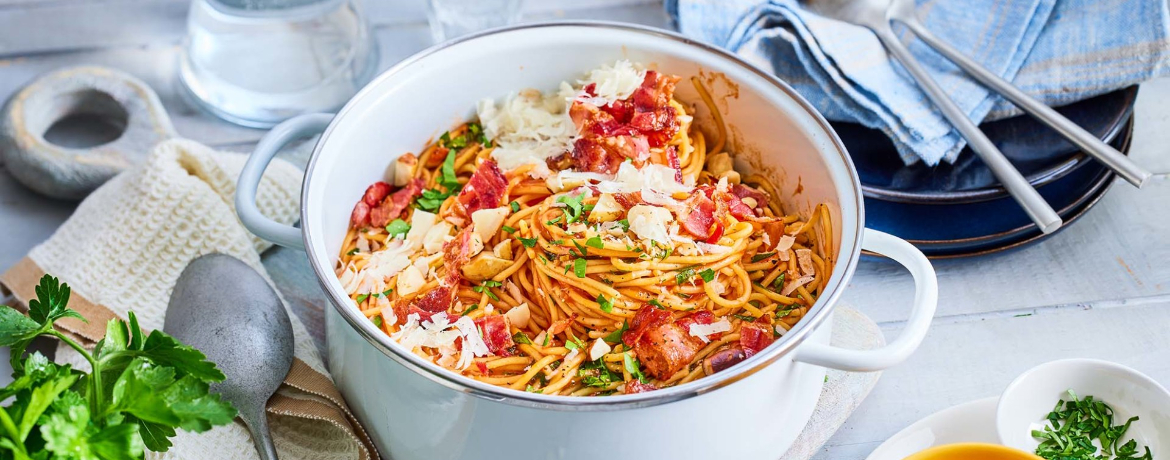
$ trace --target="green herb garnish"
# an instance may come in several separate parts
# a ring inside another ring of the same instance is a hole
[[[395,219],[386,226],[385,228],[388,234],[392,237],[396,237],[402,239],[404,239],[411,227],[411,225],[401,219]]]
[[[630,224],[628,220],[629,219],[622,219],[618,221],[619,225],[622,227],[623,232],[628,232],[629,230]]]
[[[359,304],[363,303],[370,295],[368,294],[361,294],[356,298],[355,303]]]
[[[492,280],[485,280],[479,285],[473,287],[473,291],[480,293],[484,293],[490,298],[495,301],[500,301],[499,297],[493,292],[489,288],[502,286],[502,283]]]
[[[604,297],[604,295],[599,293],[596,300],[601,310],[608,313],[613,311],[613,307],[612,302]]]
[[[521,208],[519,203],[515,201],[510,201],[509,205],[513,213],[519,212]]]
[[[732,316],[746,322],[752,322],[756,320],[756,317],[751,316],[749,315],[737,314],[733,314]]]
[[[585,212],[584,206],[582,202],[587,193],[583,192],[576,196],[568,195],[563,195],[557,198],[557,202],[565,204],[568,207],[566,212],[570,218],[566,223],[571,223],[575,222],[581,218],[584,210]]]
[[[355,247],[346,253],[347,256],[351,256],[359,252],[359,249]]]
[[[1046,417],[1049,423],[1043,430],[1031,430],[1032,437],[1043,440],[1034,452],[1043,458],[1053,460],[1153,460],[1149,447],[1145,447],[1143,456],[1137,453],[1137,442],[1133,438],[1123,443],[1124,435],[1133,422],[1138,421],[1138,417],[1132,417],[1121,425],[1114,425],[1113,420],[1114,411],[1109,405],[1090,396],[1081,399],[1070,389],[1067,393],[1071,399],[1058,401],[1054,409]],[[1100,448],[1093,444],[1093,439],[1099,442]]]
[[[371,318],[371,320],[375,325],[376,327],[381,328],[383,327],[384,321],[380,313],[377,315]]]
[[[621,375],[610,371],[605,365],[601,359],[594,361],[589,361],[582,363],[578,370],[578,374],[583,384],[593,387],[605,387],[617,382],[621,382]]]
[[[704,282],[709,282],[714,281],[715,273],[712,269],[708,268],[700,272],[699,275]]]
[[[471,305],[461,312],[460,316],[465,316],[477,309],[479,308],[479,304],[473,304]]]
[[[690,280],[695,274],[693,267],[686,267],[678,272],[675,276],[676,284],[681,285]]]
[[[515,228],[505,225],[504,225],[500,228],[505,232],[510,234],[515,232],[516,230]]]
[[[586,278],[587,263],[586,259],[582,258],[578,258],[574,260],[573,267],[574,274],[579,278]]]
[[[605,341],[611,343],[617,343],[621,342],[621,337],[624,332],[628,330],[628,321],[624,320],[622,326],[618,329],[608,334],[602,338]]]
[[[108,322],[104,339],[96,344],[92,353],[53,326],[61,318],[84,319],[79,313],[67,307],[71,288],[46,274],[34,290],[38,299],[30,300],[27,318],[12,308],[0,307],[0,346],[9,346],[14,381],[0,391],[0,400],[7,400],[9,405],[0,410],[0,459],[143,459],[146,449],[162,453],[168,449],[177,429],[203,433],[214,426],[231,424],[237,412],[231,405],[208,391],[208,383],[223,381],[226,377],[199,351],[158,330],[147,334],[139,327],[136,316],[130,311],[126,322],[116,318]],[[52,362],[38,352],[25,356],[26,347],[39,336],[52,336],[75,350],[90,364],[91,374]]]
[[[602,249],[604,248],[604,244],[599,236],[595,236],[587,239],[585,245],[593,248]]]
[[[656,299],[650,299],[647,304],[660,308],[665,308],[663,304],[659,301]]]
[[[785,281],[785,273],[782,272],[773,282],[771,285],[773,290],[777,291],[781,290]]]
[[[521,242],[523,246],[527,248],[534,248],[537,242],[537,238],[528,238],[518,237],[517,239]]]
[[[643,373],[641,372],[639,362],[628,351],[623,354],[624,368],[625,366],[626,371],[643,383],[646,383],[647,379]]]
[[[754,263],[764,260],[776,254],[774,250],[773,252],[762,253],[760,254],[756,254],[751,257],[751,262]]]

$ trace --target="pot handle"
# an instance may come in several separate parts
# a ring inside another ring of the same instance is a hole
[[[804,343],[798,347],[794,359],[802,362],[835,369],[856,372],[868,372],[882,370],[901,363],[913,353],[925,337],[936,309],[938,298],[938,288],[936,274],[928,259],[916,248],[906,241],[879,231],[864,229],[861,248],[887,256],[907,268],[913,277],[915,285],[915,293],[909,318],[904,329],[897,338],[881,348],[870,350],[850,350],[817,343]]]
[[[277,152],[292,140],[318,134],[324,131],[333,118],[333,114],[315,113],[297,116],[279,124],[265,134],[249,157],[239,176],[235,197],[235,204],[238,216],[247,229],[261,238],[288,248],[303,250],[304,246],[301,229],[279,223],[262,214],[255,203],[258,185],[265,170]]]

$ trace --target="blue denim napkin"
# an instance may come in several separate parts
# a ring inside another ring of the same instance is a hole
[[[856,122],[887,133],[907,163],[925,161],[928,166],[955,159],[965,143],[935,108],[901,66],[891,60],[872,33],[860,27],[830,20],[805,10],[795,0],[666,0],[666,8],[682,33],[726,48],[791,84],[829,119]],[[918,0],[918,14],[927,28],[956,48],[1048,105],[1062,105],[1167,74],[1170,67],[1170,19],[1166,0]],[[1000,118],[1020,113],[1014,107],[982,86],[899,26],[894,28],[940,84],[972,119]]]

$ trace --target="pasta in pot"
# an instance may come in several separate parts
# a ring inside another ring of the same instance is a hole
[[[695,125],[692,110],[672,97],[679,79],[621,61],[592,71],[586,80],[547,96],[529,89],[496,106],[492,100],[479,104],[479,120],[460,125],[425,147],[419,155],[406,154],[395,161],[392,182],[373,183],[355,206],[337,268],[337,276],[359,309],[397,343],[449,370],[491,384],[546,394],[583,396],[642,392],[681,384],[721,371],[761,351],[801,320],[824,287],[833,266],[826,235],[832,235],[828,206],[819,204],[807,218],[785,212],[774,187],[765,177],[737,172],[727,151],[722,121],[715,122],[713,143]],[[718,120],[718,112],[698,78],[689,80]]]

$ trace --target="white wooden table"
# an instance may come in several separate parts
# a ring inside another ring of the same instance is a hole
[[[1056,358],[1091,357],[1113,360],[1136,368],[1170,385],[1170,292],[1170,124],[1170,79],[1144,84],[1139,97],[1132,157],[1159,174],[1143,191],[1119,182],[1083,219],[1053,238],[1018,251],[972,259],[937,261],[941,301],[932,331],[918,352],[906,363],[886,372],[875,390],[817,457],[827,459],[861,459],[892,434],[921,417],[955,404],[996,394],[1023,370]],[[159,93],[180,135],[220,148],[248,151],[264,132],[230,125],[200,113],[178,97],[175,75],[179,44],[184,34],[188,0],[0,0],[0,101],[42,72],[69,65],[90,64],[116,67],[142,78]],[[75,204],[45,199],[15,183],[0,164],[0,271],[13,264],[68,217]],[[908,275],[892,264],[863,261],[844,298],[877,320],[888,334],[897,334],[904,320],[911,284]],[[420,0],[365,0],[380,45],[383,68],[431,44]],[[530,3],[524,19],[584,18],[617,20],[667,27],[667,20],[657,0],[555,0]],[[264,256],[270,272],[311,330],[320,331],[324,301],[301,253],[276,248]]]

